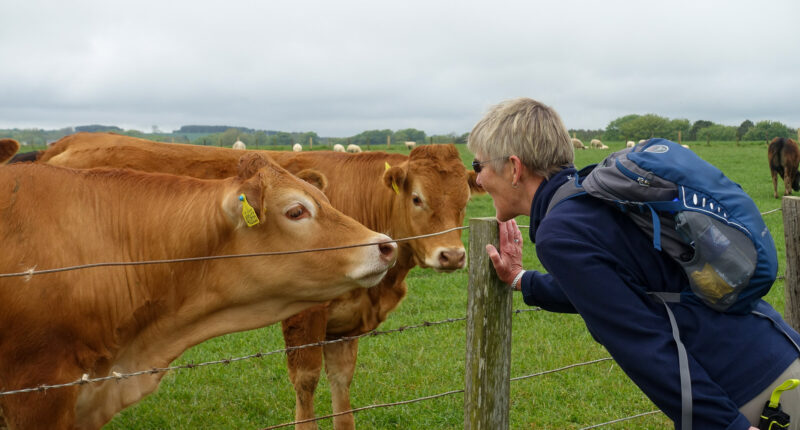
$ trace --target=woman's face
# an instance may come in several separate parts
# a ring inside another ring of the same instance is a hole
[[[500,162],[489,162],[482,164],[476,180],[493,199],[493,204],[496,210],[496,216],[498,220],[503,222],[512,219],[517,216],[513,209],[517,191],[512,185],[512,181],[510,165],[507,159],[502,162],[502,170],[496,171],[493,165]],[[489,159],[479,154],[476,154],[476,161],[481,162],[487,161]]]

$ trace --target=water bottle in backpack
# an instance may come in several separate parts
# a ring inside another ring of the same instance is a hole
[[[736,300],[740,291],[747,286],[755,270],[757,254],[750,240],[741,232],[716,221],[712,218],[698,212],[684,211],[676,215],[676,228],[694,248],[694,256],[690,261],[681,263],[686,271],[693,292],[712,307],[725,309]]]

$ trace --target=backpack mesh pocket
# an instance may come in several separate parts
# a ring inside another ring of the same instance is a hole
[[[676,217],[676,228],[694,248],[694,257],[682,265],[688,276],[691,287],[694,293],[714,309],[723,311],[736,301],[738,295],[748,284],[754,272],[757,259],[757,253],[751,240],[742,232],[704,214],[690,211],[682,211]]]

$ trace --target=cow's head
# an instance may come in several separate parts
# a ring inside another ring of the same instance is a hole
[[[240,183],[234,191],[225,197],[226,213],[236,225],[236,253],[314,249],[368,243],[373,245],[336,250],[263,257],[259,264],[248,264],[246,269],[251,271],[255,282],[266,282],[286,288],[280,294],[289,294],[298,300],[321,302],[334,298],[356,287],[369,287],[377,284],[394,264],[397,256],[396,246],[388,236],[370,230],[331,206],[326,196],[316,187],[292,175],[272,161],[255,153],[250,153],[240,158],[238,178]],[[324,188],[325,177],[317,171],[307,171],[303,178]]]
[[[475,173],[466,170],[458,152],[453,144],[446,145],[425,145],[414,148],[411,152],[407,161],[387,168],[383,177],[384,184],[393,196],[394,202],[392,216],[392,234],[396,237],[407,237],[439,232],[463,225],[466,206],[472,193],[484,192],[475,181]],[[401,243],[400,246],[410,250],[415,263],[423,267],[430,267],[440,271],[450,271],[465,267],[466,261],[465,251],[461,238],[461,230]]]

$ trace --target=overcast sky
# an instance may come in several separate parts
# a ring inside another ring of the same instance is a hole
[[[568,128],[605,128],[612,119],[631,113],[700,120],[738,126],[743,120],[778,120],[791,127],[800,127],[800,0],[546,1],[350,1],[346,0],[294,1],[185,0],[85,1],[0,0],[0,128],[55,128],[92,124],[114,125],[151,132],[153,124],[166,132],[188,124],[227,125],[282,131],[315,131],[321,136],[350,136],[366,130],[416,128],[430,134],[467,133],[488,107],[504,99],[526,96],[556,108]]]

